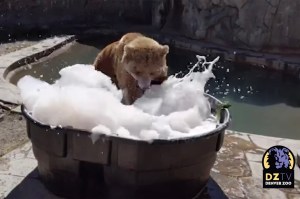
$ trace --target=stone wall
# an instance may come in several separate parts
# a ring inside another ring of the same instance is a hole
[[[2,0],[0,3],[0,33],[7,29],[14,30],[25,29],[25,30],[37,28],[48,30],[55,27],[66,28],[76,25],[83,27],[100,26],[104,24],[139,24],[151,26],[158,29],[175,33],[194,39],[213,43],[230,47],[272,52],[299,52],[300,42],[300,1],[294,0]]]
[[[181,34],[197,40],[203,40],[224,45],[249,49],[286,52],[286,50],[297,51],[300,46],[300,1],[290,0],[163,0],[155,4],[152,12],[157,14],[156,18],[161,18],[153,21],[154,26],[171,30],[174,29],[174,23],[180,30]]]
[[[83,26],[100,25],[106,22],[114,23],[115,22],[121,23],[124,21],[140,24],[141,23],[151,23],[151,1],[135,0],[2,0],[0,3],[0,24],[2,30],[7,28],[18,29],[42,28],[47,29],[57,27],[80,25]]]

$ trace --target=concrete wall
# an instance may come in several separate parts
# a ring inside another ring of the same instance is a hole
[[[296,0],[2,0],[0,3],[0,31],[11,30],[26,30],[35,28],[50,29],[57,27],[66,28],[76,25],[85,26],[91,26],[115,23],[122,24],[127,23],[136,24],[151,25],[159,30],[165,30],[183,35],[193,39],[206,41],[221,45],[259,51],[278,52],[299,52],[300,42],[300,1]]]
[[[77,25],[99,25],[105,22],[117,22],[128,21],[134,23],[151,23],[151,10],[149,4],[151,5],[151,1],[135,0],[2,0],[0,3],[0,23],[2,28],[11,28],[28,29],[37,27],[47,29],[47,28]]]
[[[203,40],[219,44],[230,46],[234,46],[248,49],[272,51],[297,51],[300,46],[300,1],[294,0],[165,0],[157,2],[153,9],[159,19],[152,21],[156,27],[163,27],[167,29],[174,29],[174,24],[179,27],[183,35],[199,40]]]

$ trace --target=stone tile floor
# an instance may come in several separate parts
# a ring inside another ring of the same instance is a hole
[[[225,138],[223,147],[222,147],[212,172],[211,175],[223,190],[229,198],[280,198],[300,198],[300,170],[298,166],[295,166],[295,189],[262,189],[262,175],[263,169],[261,161],[265,150],[275,145],[282,145],[288,147],[294,153],[295,157],[300,147],[300,140],[295,140],[271,137],[227,131],[227,134]]]
[[[227,131],[223,146],[219,152],[217,160],[211,173],[212,178],[216,181],[223,191],[229,198],[238,199],[258,199],[262,198],[266,199],[273,198],[283,199],[287,198],[291,199],[300,198],[300,170],[298,166],[295,167],[295,189],[262,189],[262,170],[261,159],[266,149],[274,145],[281,144],[291,149],[295,155],[300,146],[300,141],[287,139],[268,137],[264,136]],[[50,193],[42,184],[39,180],[36,168],[37,164],[32,151],[30,141],[24,145],[0,158],[0,198],[11,198],[15,199],[22,198],[59,198]]]
[[[25,39],[27,40],[19,40],[15,41],[15,40],[4,43],[0,43],[0,56],[5,54],[13,52],[21,49],[27,47],[37,44],[41,39],[29,40]]]

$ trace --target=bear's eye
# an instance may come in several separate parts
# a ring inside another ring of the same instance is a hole
[[[140,75],[141,73],[141,71],[136,71],[135,73],[136,75]]]

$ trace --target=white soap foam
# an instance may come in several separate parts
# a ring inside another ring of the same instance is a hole
[[[23,102],[27,110],[35,120],[47,125],[54,126],[71,127],[92,132],[91,138],[93,142],[96,142],[100,134],[104,134],[138,140],[171,139],[201,135],[206,134],[215,129],[218,122],[216,118],[211,115],[209,102],[204,95],[204,87],[209,78],[213,78],[212,67],[218,60],[217,58],[211,62],[207,62],[205,57],[197,55],[198,61],[186,76],[179,78],[176,76],[171,76],[164,82],[160,85],[154,85],[145,92],[146,93],[131,106],[121,104],[122,93],[111,81],[109,77],[98,71],[94,70],[94,66],[78,64],[64,68],[60,72],[61,78],[51,85],[47,83],[29,76],[24,77],[17,83],[20,89]],[[205,67],[204,72],[195,72],[196,67]]]

